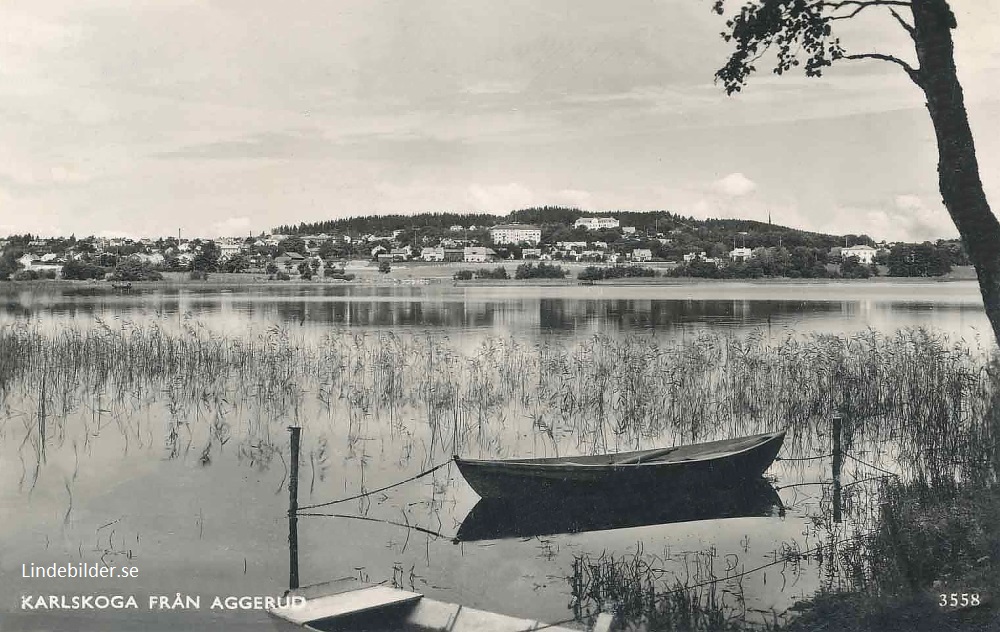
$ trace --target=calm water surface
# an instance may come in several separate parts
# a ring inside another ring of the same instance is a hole
[[[168,424],[168,397],[138,393],[132,409],[106,408],[98,394],[69,404],[71,419],[34,452],[28,440],[38,415],[37,400],[29,393],[9,396],[0,413],[0,584],[5,587],[0,613],[3,629],[242,629],[270,626],[263,613],[211,611],[212,596],[281,594],[287,579],[287,418],[271,419],[259,402],[207,401],[184,409],[190,424]],[[253,289],[249,291],[143,290],[124,295],[89,287],[0,294],[0,326],[29,326],[52,332],[133,323],[180,330],[190,326],[223,336],[261,336],[278,330],[305,342],[338,331],[428,333],[466,354],[491,337],[512,338],[521,344],[558,343],[570,345],[599,333],[614,336],[641,334],[676,340],[706,331],[757,332],[774,340],[810,332],[837,334],[927,325],[974,343],[988,328],[975,283],[878,283],[846,284],[714,284],[646,287],[624,286],[487,287],[419,286],[326,286]],[[645,554],[679,581],[694,584],[767,564],[794,547],[803,552],[830,537],[817,526],[830,508],[822,487],[803,486],[767,491],[754,502],[735,505],[725,498],[671,522],[668,517],[638,514],[590,525],[598,530],[565,535],[548,520],[528,515],[502,533],[503,522],[476,505],[477,498],[451,466],[429,476],[370,498],[317,510],[338,517],[303,517],[299,524],[302,584],[352,577],[378,582],[389,580],[432,596],[514,615],[558,622],[573,617],[570,577],[575,556]],[[300,504],[307,505],[374,489],[418,473],[451,456],[416,413],[403,411],[401,419],[362,414],[348,423],[314,403],[297,411],[304,429]],[[782,611],[829,580],[814,560],[776,566],[718,585],[753,617],[760,612]],[[577,437],[546,436],[527,418],[507,420],[494,437],[478,437],[463,448],[470,455],[541,456],[581,449]],[[25,612],[19,595],[136,595],[138,611]],[[128,580],[22,579],[21,564],[80,562],[138,566],[140,578]],[[776,463],[769,473],[778,487],[829,478],[829,459]],[[199,612],[150,612],[149,595],[202,595]],[[232,433],[214,450],[206,428],[224,417]],[[475,534],[470,518],[488,539],[454,542],[460,528]],[[823,441],[799,448],[799,456],[824,454],[830,447]]]

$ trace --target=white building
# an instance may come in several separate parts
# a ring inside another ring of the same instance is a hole
[[[518,244],[523,243],[535,245],[539,243],[541,239],[541,230],[538,226],[523,224],[503,224],[494,226],[490,230],[490,237],[493,243],[500,245],[507,244]]]
[[[636,233],[636,228],[633,226],[624,226],[626,227],[622,227],[622,230],[623,234],[627,235],[631,235]]]
[[[443,247],[426,247],[422,248],[420,257],[422,261],[435,262],[443,262],[445,258],[445,251]]]
[[[646,262],[651,261],[652,257],[652,253],[650,249],[635,249],[632,253],[631,257],[633,261],[641,261]]]
[[[217,242],[217,246],[219,249],[221,258],[226,259],[230,258],[240,253],[243,249],[243,244],[235,242]]]
[[[739,248],[734,248],[729,254],[730,259],[734,261],[740,261],[744,262],[754,257],[753,256],[752,249],[744,247]]]
[[[685,263],[689,263],[695,260],[707,260],[707,255],[705,251],[700,251],[702,252],[694,253],[694,252],[683,255],[683,259]]]
[[[523,248],[522,251],[522,259],[540,259],[542,254],[541,249],[537,248]]]
[[[619,220],[611,217],[580,217],[574,224],[574,228],[578,228],[582,227],[589,230],[598,229],[610,229],[619,227]]]
[[[867,265],[874,263],[877,250],[871,246],[865,245],[855,245],[841,250],[841,254],[844,259],[851,257],[854,257],[858,259],[859,263]]]

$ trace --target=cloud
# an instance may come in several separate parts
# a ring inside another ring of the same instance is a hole
[[[589,210],[597,208],[593,201],[593,195],[589,191],[574,189],[564,189],[556,193],[554,197],[555,204],[581,209]]]
[[[725,195],[731,197],[742,197],[751,193],[756,189],[756,184],[739,171],[728,175],[714,182],[713,185],[716,190]]]
[[[831,210],[826,219],[815,228],[821,231],[833,233],[863,233],[880,240],[918,242],[957,237],[958,233],[950,217],[941,204],[928,204],[921,196],[910,194],[901,194],[894,197],[890,203],[880,207],[866,207],[840,206]]]
[[[89,177],[73,166],[57,165],[50,169],[50,176],[53,183],[81,183],[89,181]]]
[[[468,197],[473,207],[477,210],[497,212],[506,212],[512,209],[531,207],[537,203],[536,197],[531,190],[519,183],[510,183],[503,185],[487,185],[473,184],[468,187]]]
[[[251,220],[247,217],[230,217],[224,220],[212,224],[212,236],[224,237],[241,236],[252,232]]]

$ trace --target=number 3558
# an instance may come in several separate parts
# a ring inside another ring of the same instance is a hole
[[[948,606],[955,607],[978,606],[981,602],[979,593],[955,593],[945,594],[943,593],[939,595],[939,606],[944,607]]]

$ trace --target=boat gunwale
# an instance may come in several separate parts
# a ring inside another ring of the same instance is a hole
[[[723,443],[754,439],[761,440],[739,450],[722,452],[698,457],[675,460],[653,460],[642,462],[625,464],[609,463],[579,463],[561,460],[581,457],[551,457],[539,459],[515,459],[511,460],[495,459],[464,459],[455,454],[452,458],[460,466],[464,464],[489,468],[500,467],[511,469],[543,469],[547,470],[570,469],[600,469],[604,470],[629,469],[640,467],[660,467],[685,465],[731,458],[758,449],[780,438],[782,442],[787,432],[787,428],[779,431],[698,444],[691,444],[673,447],[680,449],[696,447],[713,443]],[[638,455],[655,452],[660,448],[652,448],[647,450],[601,455],[593,455],[587,458],[625,454]]]

